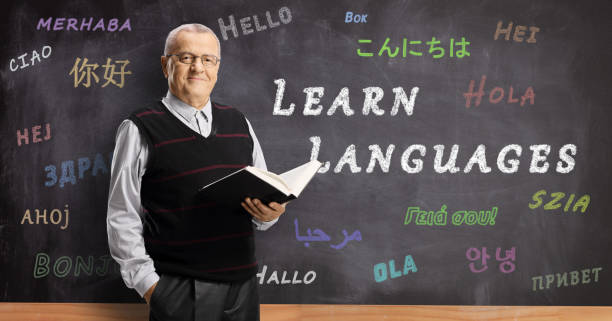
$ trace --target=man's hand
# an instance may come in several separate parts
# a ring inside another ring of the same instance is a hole
[[[146,300],[147,304],[150,304],[150,299],[153,292],[157,284],[157,282],[147,290],[144,295],[144,299]]]
[[[267,205],[263,204],[259,199],[252,199],[248,197],[241,203],[243,208],[253,216],[253,217],[262,222],[266,222],[271,221],[277,218],[285,212],[285,207],[287,203],[280,204],[276,202],[272,202]]]

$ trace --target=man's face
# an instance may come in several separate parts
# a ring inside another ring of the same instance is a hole
[[[165,76],[168,80],[168,84],[171,92],[180,99],[187,102],[197,102],[209,96],[217,80],[217,75],[220,63],[210,67],[205,67],[200,58],[196,58],[193,64],[184,64],[179,61],[177,56],[166,57],[162,55],[162,68]],[[214,36],[209,33],[204,33],[184,31],[180,31],[177,35],[174,46],[168,54],[174,54],[189,53],[200,57],[204,54],[218,56],[218,52],[217,42]]]

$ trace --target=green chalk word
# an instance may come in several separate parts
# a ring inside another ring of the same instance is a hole
[[[588,284],[592,282],[595,283],[599,281],[599,272],[603,270],[602,266],[594,268],[590,268],[568,272],[542,275],[532,277],[532,291],[543,290],[556,287],[557,288],[572,286],[576,286],[580,284]]]
[[[545,210],[555,210],[560,209],[563,205],[563,212],[568,212],[571,207],[571,212],[576,212],[579,208],[581,213],[585,213],[590,203],[590,196],[586,194],[582,196],[573,204],[576,194],[569,194],[569,198],[565,199],[566,194],[562,192],[554,192],[547,195],[546,190],[539,190],[533,194],[532,199],[534,203],[528,203],[529,208],[533,210],[539,208],[544,202],[544,200],[548,200],[542,208]],[[562,204],[564,200],[565,204]]]
[[[387,36],[377,53],[378,57],[386,55],[390,58],[394,58],[399,55],[401,50],[401,57],[404,58],[408,56],[419,57],[427,55],[435,59],[439,59],[444,57],[457,58],[462,58],[470,55],[468,48],[470,43],[465,37],[461,37],[461,40],[450,38],[447,45],[447,40],[442,40],[432,37],[431,41],[414,40],[405,38],[392,40]],[[363,44],[371,44],[374,42],[370,39],[358,39],[359,47],[356,51],[358,56],[363,57],[372,57],[376,55],[376,49],[380,46],[376,44],[370,45],[360,45]]]
[[[69,256],[62,256],[58,258],[53,262],[48,254],[44,253],[37,253],[35,257],[35,263],[33,273],[33,277],[37,279],[46,277],[50,274],[58,278],[64,278],[70,276],[80,277],[82,273],[87,276],[91,276],[95,274],[99,276],[104,276],[108,274],[119,274],[119,265],[108,255],[103,255],[96,258],[91,255],[85,257],[81,256],[77,256],[73,258]],[[113,269],[111,271],[111,264]]]
[[[448,214],[446,210],[446,205],[443,205],[439,211],[431,211],[421,210],[420,207],[408,207],[406,213],[404,221],[404,225],[408,225],[413,221],[415,225],[442,226],[446,226],[448,222]],[[491,210],[482,210],[478,211],[470,210],[460,210],[453,213],[450,220],[452,224],[456,226],[465,225],[472,225],[491,226],[495,225],[495,221],[498,211],[498,207],[493,206]]]

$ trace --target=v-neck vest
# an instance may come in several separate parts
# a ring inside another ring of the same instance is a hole
[[[143,219],[143,234],[147,252],[153,260],[155,267],[159,272],[187,276],[205,280],[226,281],[246,280],[256,273],[255,247],[251,217],[240,205],[230,206],[203,200],[198,196],[198,189],[243,167],[252,165],[253,142],[245,117],[237,109],[211,102],[213,121],[210,135],[205,137],[194,131],[173,115],[162,103],[135,111],[129,117],[137,126],[148,144],[149,156],[141,187],[141,202],[145,211]]]

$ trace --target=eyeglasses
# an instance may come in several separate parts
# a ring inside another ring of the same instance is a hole
[[[190,65],[194,63],[198,57],[200,58],[204,67],[212,67],[216,66],[221,59],[213,55],[206,55],[198,56],[188,53],[180,53],[178,54],[172,54],[166,55],[166,57],[177,56],[179,62]]]

